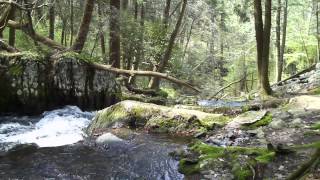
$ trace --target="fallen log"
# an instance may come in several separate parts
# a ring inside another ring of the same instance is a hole
[[[297,78],[301,75],[311,71],[315,69],[316,68],[316,64],[311,65],[309,68],[308,68],[299,72],[296,74],[290,77],[276,83],[271,86],[274,86],[279,85],[287,81],[292,79]]]
[[[90,63],[91,66],[97,69],[108,71],[118,74],[130,75],[131,76],[147,76],[156,77],[160,78],[165,79],[174,83],[177,84],[187,87],[199,93],[201,92],[200,90],[194,87],[190,84],[181,80],[180,80],[168,75],[168,74],[161,73],[150,71],[142,71],[128,70],[113,68],[112,66],[108,65],[104,65],[97,63]]]
[[[230,83],[227,85],[219,89],[214,95],[209,98],[211,99],[215,99],[217,95],[221,93],[221,92],[235,84],[239,83],[245,79],[247,77],[244,77],[240,79]]]

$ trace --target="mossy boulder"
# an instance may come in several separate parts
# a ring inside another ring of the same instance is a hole
[[[178,109],[171,107],[162,106],[154,104],[126,100],[98,112],[96,116],[91,124],[88,129],[89,134],[94,134],[103,132],[112,127],[126,126],[131,127],[142,127],[147,130],[151,132],[161,132],[174,134],[191,135],[214,128],[214,127],[223,126],[229,121],[229,118],[220,114],[213,114],[205,113],[200,111],[183,109]]]
[[[0,70],[0,113],[41,114],[43,111],[67,105],[75,105],[84,110],[92,110],[101,109],[117,102],[121,93],[120,87],[116,81],[116,76],[108,72],[94,69],[84,59],[77,59],[78,56],[66,56],[62,55],[53,59],[44,55],[40,55],[36,53],[26,52],[20,53],[0,53],[0,64],[2,68]]]

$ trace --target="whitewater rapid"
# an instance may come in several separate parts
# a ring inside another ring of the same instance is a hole
[[[85,112],[81,111],[78,107],[72,106],[66,106],[65,108],[44,112],[39,122],[33,123],[30,121],[26,123],[13,122],[1,123],[0,126],[0,143],[21,144],[30,143],[34,143],[41,147],[53,147],[67,145],[76,143],[84,139],[85,135],[86,136],[83,130],[88,126],[91,120],[94,116],[94,113],[90,112]],[[15,119],[19,119],[19,117],[11,117]]]

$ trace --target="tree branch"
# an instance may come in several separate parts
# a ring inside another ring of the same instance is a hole
[[[32,38],[32,39],[41,43],[45,45],[54,49],[60,50],[61,51],[66,50],[66,48],[58,43],[48,38],[38,34],[36,32],[32,33],[30,32],[27,24],[21,24],[11,20],[9,20],[7,26],[13,28],[18,29],[22,31],[27,35]]]
[[[3,49],[9,52],[17,52],[20,51],[15,48],[7,44],[7,43],[0,39],[0,50]]]
[[[92,63],[89,65],[91,65],[96,69],[103,70],[111,72],[118,74],[123,74],[133,76],[147,76],[156,77],[160,78],[165,79],[172,82],[189,88],[193,90],[198,93],[202,92],[201,91],[190,84],[186,82],[180,80],[170,76],[167,74],[160,73],[152,71],[144,71],[126,70],[122,69],[114,68],[109,65],[104,65],[96,63]]]

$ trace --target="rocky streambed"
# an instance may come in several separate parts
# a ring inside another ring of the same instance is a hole
[[[296,172],[306,161],[312,164],[301,174],[308,179],[318,179],[320,174],[319,158],[315,152],[319,149],[320,133],[319,127],[320,107],[320,95],[304,95],[292,98],[279,105],[252,111],[243,109],[240,113],[234,114],[224,113],[214,114],[196,110],[185,109],[181,107],[168,107],[134,101],[124,101],[94,113],[81,112],[79,108],[71,107],[48,112],[39,117],[2,117],[0,128],[0,143],[2,150],[1,154],[0,173],[4,179],[21,178],[26,178],[38,179],[43,178],[80,179],[135,179],[139,178],[148,179],[267,179],[286,179]]]
[[[319,163],[319,157],[314,158],[319,147],[320,139],[319,119],[320,115],[320,96],[316,95],[301,95],[293,98],[282,101],[274,106],[263,107],[255,111],[242,107],[240,114],[217,114],[207,113],[197,110],[190,110],[179,107],[168,107],[132,101],[124,101],[99,112],[89,127],[88,132],[93,136],[100,136],[111,129],[124,128],[136,128],[141,129],[150,133],[169,134],[172,136],[185,136],[192,137],[193,141],[189,144],[188,148],[179,148],[170,154],[179,161],[179,172],[188,175],[192,175],[196,174],[205,179],[263,179],[267,178],[276,179],[296,179],[302,176],[311,179],[318,179],[320,174]],[[293,174],[306,162],[311,160],[312,164],[301,173]],[[279,102],[273,99],[272,102]]]

